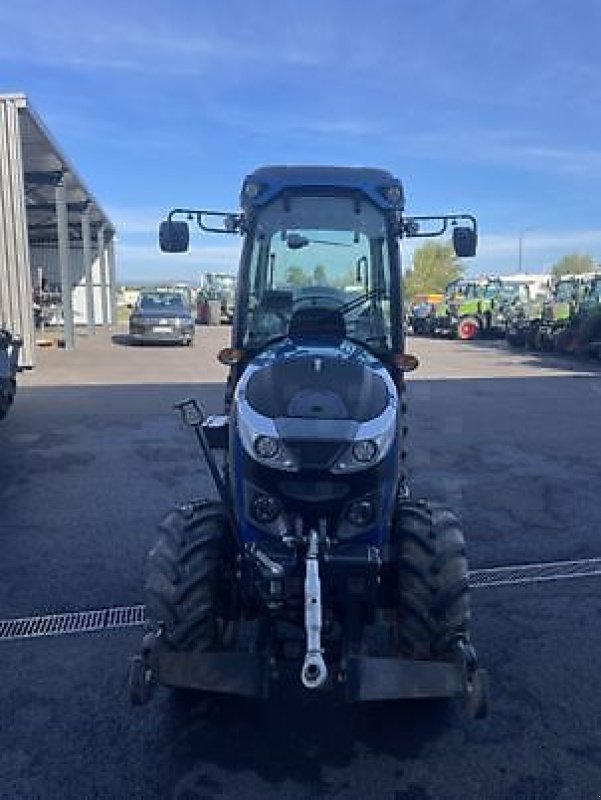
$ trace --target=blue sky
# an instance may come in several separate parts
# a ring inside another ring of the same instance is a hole
[[[543,271],[568,251],[586,252],[601,261],[601,4],[593,0],[505,0],[501,3],[454,0],[430,4],[393,0],[277,0],[174,3],[124,0],[118,3],[19,0],[0,4],[0,91],[23,91],[119,229],[119,273],[121,280],[195,279],[202,270],[235,270],[239,241],[223,236],[195,237],[192,252],[182,256],[161,255],[156,244],[156,224],[172,205],[236,209],[241,178],[256,166],[271,163],[364,164],[388,168],[404,180],[409,212],[471,211],[478,216],[481,232],[480,256],[470,263],[470,272],[517,270],[518,232],[524,229],[523,265],[530,271]]]

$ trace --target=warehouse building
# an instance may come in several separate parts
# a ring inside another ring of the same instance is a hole
[[[109,325],[116,316],[115,227],[61,151],[23,94],[0,94],[0,326],[23,339],[21,366],[34,367],[35,345],[34,298],[37,303],[56,301],[56,320],[62,325],[65,348],[69,349],[75,346],[75,326],[83,325],[91,335],[98,325]]]

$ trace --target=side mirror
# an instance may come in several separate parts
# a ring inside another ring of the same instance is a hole
[[[169,253],[178,253],[187,252],[189,245],[189,230],[187,222],[176,222],[167,220],[160,223],[159,232],[159,243],[161,251]]]
[[[356,268],[355,283],[361,284],[363,279],[362,276],[362,267],[365,267],[366,275],[368,270],[369,265],[368,260],[366,256],[360,256],[356,262]]]
[[[458,257],[471,257],[475,256],[477,247],[477,234],[475,230],[470,227],[457,226],[453,230],[453,245],[455,252]]]

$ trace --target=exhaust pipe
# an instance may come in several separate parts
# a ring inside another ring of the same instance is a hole
[[[316,531],[311,531],[306,561],[305,596],[305,621],[307,644],[307,650],[301,672],[301,680],[306,689],[316,689],[323,685],[328,676],[328,671],[322,655],[321,640],[322,619],[321,596],[321,587],[319,574],[318,553],[318,535]]]

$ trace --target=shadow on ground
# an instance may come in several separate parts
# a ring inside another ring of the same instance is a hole
[[[457,342],[457,346],[491,351],[499,355],[505,353],[512,358],[518,357],[521,359],[520,363],[526,366],[537,366],[549,369],[550,368],[573,370],[601,371],[601,352],[589,354],[585,352],[565,353],[552,351],[547,352],[532,350],[525,347],[512,347],[502,338],[483,338],[470,341]],[[499,366],[511,365],[514,361],[498,362]]]
[[[140,602],[144,557],[154,540],[157,523],[172,505],[215,492],[193,435],[173,409],[173,403],[192,396],[198,398],[209,414],[222,411],[223,385],[197,384],[23,388],[9,418],[0,430],[0,539],[4,553],[0,565],[0,606],[3,617]],[[473,567],[599,556],[599,546],[590,531],[601,529],[601,507],[598,502],[600,419],[598,411],[601,388],[595,378],[578,376],[418,381],[409,384],[409,458],[415,495],[444,501],[458,512],[466,530]]]
[[[180,342],[152,340],[142,341],[132,337],[128,334],[121,333],[111,335],[111,342],[115,345],[127,347],[154,347],[159,348],[180,347],[184,346]]]
[[[163,691],[159,707],[163,726],[161,732],[166,741],[178,741],[170,756],[175,774],[184,774],[194,767],[200,752],[204,763],[211,763],[225,773],[252,772],[268,784],[284,784],[288,781],[310,784],[318,794],[327,790],[325,778],[329,770],[342,770],[350,767],[359,749],[369,753],[387,754],[402,763],[419,757],[422,751],[444,734],[454,717],[454,705],[443,701],[395,702],[351,706],[328,694],[308,696],[292,678],[287,684],[279,687],[268,701],[246,701],[236,698],[204,698]],[[293,724],[289,715],[282,713],[284,707],[294,711]],[[197,775],[197,790],[208,788]]]
[[[325,695],[306,696],[293,679],[266,704],[229,700],[179,699],[161,690],[150,707],[134,710],[127,706],[125,679],[127,656],[139,647],[140,631],[4,643],[0,698],[7,720],[0,750],[0,797],[117,797],[204,800],[215,797],[266,798],[375,797],[423,800],[474,797],[560,800],[589,796],[600,786],[597,698],[600,601],[593,585],[582,580],[580,595],[561,587],[511,588],[511,594],[475,594],[474,639],[493,678],[493,715],[480,725],[469,723],[451,707],[397,703],[353,708]],[[22,388],[10,417],[0,429],[0,618],[141,603],[146,554],[156,539],[156,522],[174,504],[213,491],[193,437],[171,409],[174,402],[195,395],[211,413],[222,410],[222,384],[158,384]],[[472,567],[599,555],[599,381],[582,375],[542,376],[537,377],[416,381],[409,384],[410,457],[416,494],[443,500],[458,510],[466,529]]]

